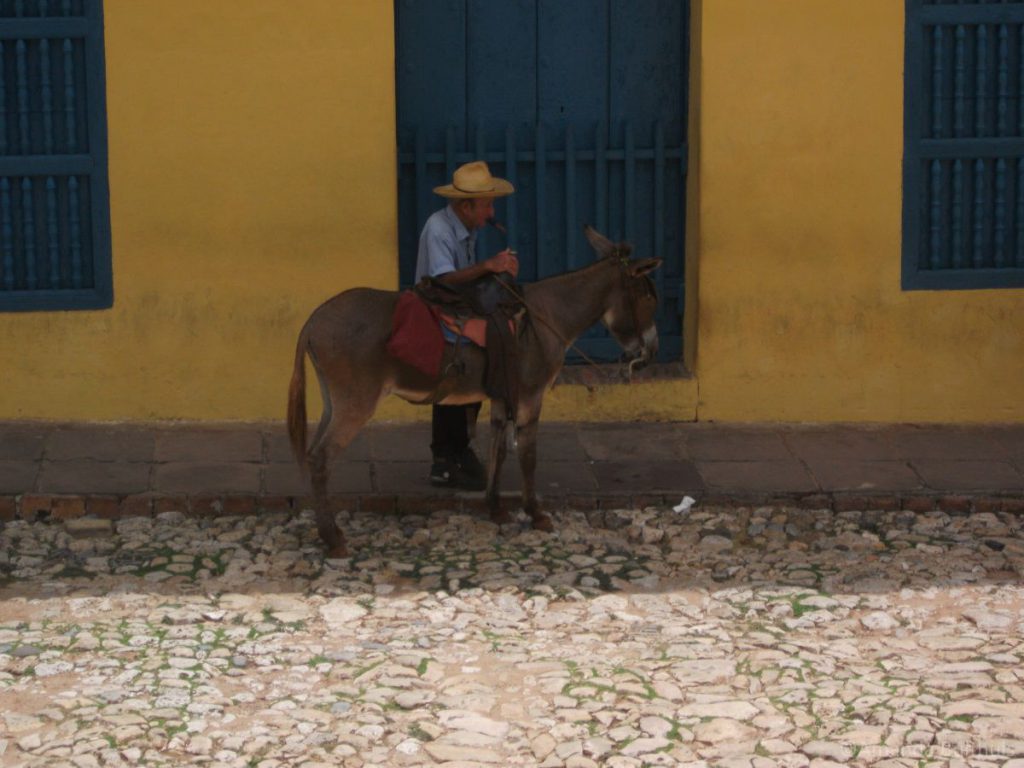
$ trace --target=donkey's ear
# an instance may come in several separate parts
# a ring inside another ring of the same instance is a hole
[[[649,258],[629,263],[629,273],[635,277],[648,274],[661,266],[664,261],[659,258]]]
[[[587,239],[598,254],[600,258],[607,258],[613,255],[616,249],[616,245],[588,224],[584,226],[584,232]]]

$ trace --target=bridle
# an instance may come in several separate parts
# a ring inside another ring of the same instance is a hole
[[[631,381],[636,365],[647,364],[648,348],[639,320],[639,304],[642,299],[648,297],[656,297],[656,291],[652,280],[645,275],[634,276],[629,274],[629,269],[631,246],[617,246],[607,258],[615,260],[619,267],[622,289],[627,299],[634,330],[640,347],[639,352],[628,364],[628,377]],[[503,280],[498,281],[527,311],[528,315],[545,325],[564,345],[573,350],[589,365],[596,368],[601,367],[596,362],[574,343],[564,337],[544,314],[530,305],[522,294]]]
[[[628,371],[630,381],[636,366],[647,362],[649,355],[649,349],[640,325],[639,312],[639,306],[642,299],[650,297],[656,299],[656,292],[653,281],[645,275],[630,275],[629,268],[631,247],[629,245],[621,246],[616,245],[611,257],[617,259],[620,266],[620,273],[623,291],[627,298],[634,330],[640,347],[639,352],[629,363]]]

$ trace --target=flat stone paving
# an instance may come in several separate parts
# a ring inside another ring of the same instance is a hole
[[[0,534],[0,765],[50,768],[142,765],[276,768],[286,766],[563,766],[567,767],[716,766],[743,768],[861,766],[1024,766],[1024,530],[1017,514],[714,507],[699,504],[685,513],[662,507],[556,512],[557,534],[542,534],[515,523],[501,530],[481,518],[441,509],[427,514],[339,513],[355,556],[345,561],[324,561],[309,512],[199,518],[168,510],[154,517],[7,522]]]
[[[588,424],[541,422],[539,442],[538,490],[551,498],[580,493],[678,492],[717,494],[880,492],[885,493],[1024,492],[1024,425],[841,425],[669,423]],[[308,494],[308,483],[296,465],[281,424],[70,424],[38,422],[0,422],[0,495],[41,494],[247,494],[253,496],[291,496]],[[335,492],[352,494],[436,492],[428,483],[430,425],[420,424],[370,424],[336,463]],[[513,456],[505,465],[503,488],[518,489],[518,468]],[[481,423],[477,451],[486,456],[488,426]]]

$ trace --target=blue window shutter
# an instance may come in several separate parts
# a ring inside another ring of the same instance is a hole
[[[111,307],[112,297],[102,0],[0,0],[0,311],[91,309]]]
[[[967,289],[1024,286],[1024,0],[979,0],[972,4],[952,4],[939,0],[906,0],[906,38],[903,281],[904,289]]]

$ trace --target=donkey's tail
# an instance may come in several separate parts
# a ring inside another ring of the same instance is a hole
[[[301,467],[305,468],[307,464],[307,425],[305,371],[305,359],[308,341],[305,328],[299,336],[297,344],[294,367],[290,383],[287,412],[287,428],[293,454]]]

